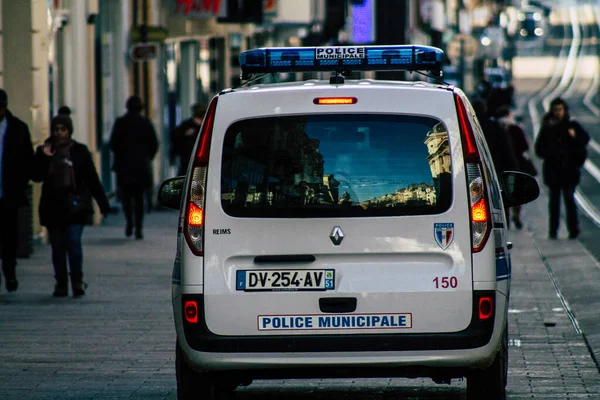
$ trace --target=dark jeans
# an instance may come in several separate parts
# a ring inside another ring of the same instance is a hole
[[[64,227],[56,227],[48,228],[49,237],[52,249],[52,260],[55,272],[55,278],[57,282],[64,283],[68,282],[67,267],[67,258],[72,281],[81,281],[83,276],[82,269],[83,256],[82,243],[82,236],[84,225],[69,225]]]
[[[141,230],[143,225],[144,209],[144,195],[147,188],[140,185],[124,185],[120,187],[120,198],[122,205],[123,211],[125,215],[127,227],[131,228],[135,225],[136,230]]]
[[[566,210],[567,227],[570,234],[577,234],[579,231],[579,227],[576,203],[574,197],[575,185],[553,185],[549,187],[549,214],[550,218],[549,225],[550,235],[556,235],[559,229],[560,211],[560,196],[562,192]]]
[[[17,278],[15,270],[16,266],[17,238],[18,223],[17,221],[18,207],[6,204],[4,200],[0,198],[0,240],[2,251],[2,270],[7,281]]]

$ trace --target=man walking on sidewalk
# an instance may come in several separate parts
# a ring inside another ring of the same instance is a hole
[[[132,236],[135,224],[135,239],[143,239],[144,193],[152,184],[152,163],[158,149],[158,142],[153,123],[146,117],[141,114],[143,107],[141,99],[137,96],[131,96],[126,103],[127,113],[116,120],[113,127],[109,146],[114,154],[114,165],[112,170],[116,171],[119,194],[126,220],[125,236]]]
[[[16,291],[18,287],[18,282],[16,278],[16,256],[18,223],[17,218],[19,207],[27,205],[27,189],[30,176],[33,154],[33,148],[29,130],[26,124],[11,113],[7,108],[8,99],[5,91],[0,88],[0,246],[2,250],[2,270],[6,283],[6,289],[10,292]]]

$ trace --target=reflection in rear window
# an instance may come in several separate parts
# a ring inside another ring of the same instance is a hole
[[[357,217],[435,214],[447,211],[451,202],[451,161],[446,128],[440,121],[429,117],[393,115],[355,114],[310,115],[263,118],[239,121],[230,126],[224,139],[221,179],[221,196],[223,210],[229,215],[239,217],[301,218],[312,217]]]

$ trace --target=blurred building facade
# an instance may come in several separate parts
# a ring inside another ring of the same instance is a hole
[[[88,136],[83,141],[97,151],[101,164],[102,180],[108,192],[115,192],[114,178],[111,171],[110,153],[106,147],[114,119],[125,111],[125,102],[128,96],[136,94],[144,100],[146,114],[154,122],[161,146],[155,164],[155,183],[174,175],[175,171],[168,163],[169,132],[184,119],[189,117],[191,106],[198,102],[206,103],[222,89],[240,85],[238,54],[250,47],[266,45],[291,45],[302,30],[318,29],[313,25],[323,22],[325,0],[292,2],[253,0],[55,0],[49,3],[49,12],[52,16],[52,35],[55,45],[51,54],[50,109],[55,110],[63,103],[72,107],[76,127],[87,128]]]
[[[189,117],[191,105],[198,102],[207,103],[219,90],[240,85],[238,54],[252,47],[354,44],[429,44],[447,49],[452,60],[453,40],[460,34],[468,35],[481,8],[496,6],[496,1],[475,0],[166,0],[0,0],[1,27],[0,36],[0,86],[8,91],[11,109],[30,126],[34,143],[39,145],[48,135],[49,120],[61,105],[68,105],[72,111],[75,139],[87,145],[94,156],[107,192],[114,193],[116,188],[107,145],[114,119],[124,113],[127,97],[136,94],[143,99],[146,114],[154,123],[160,140],[160,151],[154,163],[154,184],[175,174],[176,170],[169,163],[169,132],[182,120]],[[400,73],[386,73],[376,78],[391,79],[406,78]],[[463,41],[463,51],[468,58],[468,41]],[[290,74],[277,79],[304,78]],[[38,224],[34,222],[34,233],[43,232]],[[39,188],[34,186],[34,200],[39,197]]]

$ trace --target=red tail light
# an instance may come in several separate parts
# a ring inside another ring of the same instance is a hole
[[[490,318],[493,314],[494,309],[493,306],[493,301],[492,297],[484,296],[479,299],[479,308],[478,306],[479,314],[479,319],[481,320],[485,320]]]
[[[488,199],[485,181],[485,177],[482,171],[482,165],[474,131],[470,121],[466,106],[460,95],[455,94],[455,100],[465,162],[467,178],[467,184],[469,192],[469,208],[471,220],[472,242],[472,249],[473,253],[481,251],[484,247],[489,237],[491,230],[491,220],[489,212]]]
[[[196,301],[186,301],[184,304],[184,316],[187,322],[192,323],[197,323],[198,321],[198,306]]]
[[[469,120],[467,111],[464,102],[458,94],[454,94],[457,111],[459,125],[463,146],[463,150],[465,158],[465,162],[479,162],[480,158],[473,130]]]
[[[208,109],[200,131],[200,139],[197,150],[196,156],[195,163],[208,163],[210,142],[212,137],[212,133],[216,108],[218,97],[215,96],[211,102]]]
[[[205,191],[210,147],[217,102],[218,97],[214,97],[209,106],[203,122],[193,164],[192,175],[189,180],[189,183],[184,233],[188,246],[195,255],[203,256],[204,227],[205,215],[204,211],[205,207]]]

